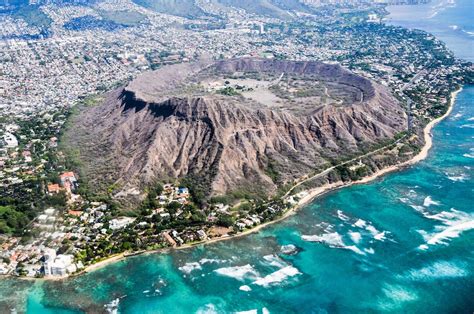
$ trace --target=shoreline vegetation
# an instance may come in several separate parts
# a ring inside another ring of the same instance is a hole
[[[293,215],[300,209],[307,205],[318,197],[335,190],[357,184],[366,184],[384,175],[395,171],[402,170],[425,159],[428,155],[429,151],[433,144],[432,128],[451,114],[457,95],[464,89],[461,87],[453,92],[452,91],[448,109],[443,115],[430,121],[423,129],[424,143],[423,147],[417,155],[410,159],[401,163],[383,168],[370,175],[359,180],[345,183],[341,181],[325,184],[321,186],[304,191],[307,194],[299,200],[294,206],[289,209],[281,216],[273,220],[230,236],[224,236],[206,240],[185,244],[181,246],[173,248],[163,248],[149,251],[125,252],[113,255],[96,263],[89,265],[77,273],[60,277],[50,277],[36,278],[18,277],[18,278],[30,280],[45,280],[58,281],[76,277],[81,275],[95,271],[113,263],[121,261],[129,257],[144,254],[149,254],[166,253],[175,250],[189,249],[198,245],[206,245],[226,240],[239,238],[257,232],[266,227],[281,221]],[[302,180],[298,185],[304,182]]]

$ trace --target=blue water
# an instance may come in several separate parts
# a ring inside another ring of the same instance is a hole
[[[470,0],[432,0],[429,4],[421,5],[404,5],[392,6],[388,7],[390,14],[388,17],[389,24],[412,28],[422,29],[433,34],[438,38],[444,41],[447,45],[455,54],[459,58],[474,62],[474,1]]]
[[[434,145],[428,158],[409,169],[388,175],[370,184],[354,186],[332,192],[308,205],[292,217],[250,236],[168,253],[137,256],[85,275],[62,282],[26,282],[15,280],[0,280],[0,305],[8,301],[20,310],[25,308],[28,313],[72,313],[76,311],[94,313],[105,311],[104,305],[119,297],[119,313],[199,313],[254,311],[261,313],[377,313],[381,312],[430,313],[472,313],[474,309],[474,157],[474,86],[467,86],[458,96],[452,114],[434,129]],[[286,245],[294,246],[293,254],[283,254],[282,249]],[[464,45],[463,55],[472,54],[472,49]]]

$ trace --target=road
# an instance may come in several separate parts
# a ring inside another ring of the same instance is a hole
[[[283,198],[286,198],[294,189],[308,181],[321,177],[327,174],[336,168],[344,165],[349,164],[357,160],[374,154],[384,150],[388,148],[388,147],[398,143],[407,137],[407,133],[405,135],[393,142],[387,145],[375,150],[365,154],[356,157],[333,166],[326,169],[321,172],[302,180],[297,183],[286,192],[283,196]]]

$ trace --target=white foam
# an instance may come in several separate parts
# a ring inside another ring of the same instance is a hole
[[[248,285],[243,285],[239,287],[239,290],[248,292],[252,290]]]
[[[201,265],[209,263],[213,264],[217,264],[226,262],[225,260],[217,259],[202,258],[199,262]]]
[[[360,233],[358,232],[351,232],[353,231],[349,232],[348,234],[353,242],[355,243],[359,243],[362,237]]]
[[[460,128],[474,128],[474,124],[463,124],[465,125],[461,125]]]
[[[251,265],[247,264],[248,265],[238,266],[220,268],[213,271],[217,273],[218,274],[224,276],[233,278],[242,281],[247,278],[249,278],[253,279],[258,277],[258,273],[257,272]]]
[[[394,300],[401,301],[412,301],[417,299],[417,295],[412,291],[407,289],[400,285],[385,285],[385,288],[383,288],[384,294],[388,297]]]
[[[199,310],[195,313],[198,314],[217,314],[218,312],[214,304],[206,304],[203,308],[197,309]]]
[[[424,207],[419,205],[410,205],[410,207],[411,207],[416,210],[416,211],[421,213],[424,214],[426,212]]]
[[[423,244],[418,247],[420,250],[427,250],[429,248],[428,245]]]
[[[306,241],[323,243],[327,245],[332,248],[348,249],[358,254],[365,254],[359,249],[354,245],[348,246],[346,246],[342,239],[341,235],[336,232],[332,232],[334,233],[329,233],[321,235],[303,235],[301,238]]]
[[[262,278],[260,278],[254,282],[254,284],[265,287],[285,281],[287,278],[295,276],[301,274],[298,269],[294,267],[289,265],[274,272]]]
[[[351,246],[345,246],[341,248],[345,249],[350,250],[356,253],[361,255],[365,255],[365,253],[359,249],[359,248],[354,245],[349,245]]]
[[[265,307],[263,308],[262,309],[262,314],[270,314],[270,311]]]
[[[178,268],[181,271],[187,274],[190,274],[192,271],[197,270],[201,270],[201,265],[197,262],[189,262],[184,265]]]
[[[281,253],[289,255],[295,254],[299,251],[298,250],[296,246],[292,244],[287,244],[289,245],[282,245],[280,250],[281,252]]]
[[[279,268],[284,267],[288,264],[276,255],[267,255],[262,258],[266,261],[267,261],[270,266],[278,267]]]
[[[463,157],[470,158],[474,158],[474,154],[470,153],[465,153],[467,154],[463,154]]]
[[[359,219],[353,224],[353,226],[357,226],[357,227],[361,228],[365,227],[367,223],[366,222],[365,220]]]
[[[426,242],[426,243],[419,246],[419,249],[424,250],[428,249],[428,247],[440,244],[446,245],[450,239],[459,237],[462,232],[469,230],[474,229],[474,214],[470,214],[453,209],[449,211],[443,211],[434,215],[425,214],[424,216],[429,219],[440,221],[444,225],[436,226],[435,231],[431,234],[425,231],[420,231]]]
[[[379,233],[379,232],[375,227],[371,225],[367,225],[365,229],[371,233],[373,235],[375,235]]]
[[[402,197],[398,199],[401,201],[401,202],[407,204],[405,203],[409,203],[409,199],[407,198]]]
[[[382,231],[382,232],[378,230],[373,226],[372,225],[368,225],[364,228],[372,234],[374,239],[380,241],[382,241],[386,239],[385,234],[386,236],[386,231]]]
[[[373,248],[365,248],[364,251],[369,254],[374,254],[375,252]]]
[[[444,278],[454,278],[467,276],[470,273],[466,270],[467,266],[466,263],[458,262],[438,261],[426,266],[419,269],[413,269],[406,272],[402,277],[412,280],[419,281],[427,281],[435,279]]]
[[[112,314],[117,314],[118,312],[118,307],[120,302],[120,298],[117,298],[115,299],[109,303],[104,305],[106,312]]]
[[[474,117],[470,117],[472,118],[467,119],[467,121],[474,121]]]
[[[424,199],[423,206],[428,207],[432,205],[434,205],[438,206],[441,204],[437,201],[435,201],[429,196],[428,196]]]
[[[340,220],[345,221],[349,220],[349,217],[344,214],[341,210],[337,210],[337,215]]]
[[[301,236],[302,239],[306,241],[315,242],[325,243],[326,244],[337,247],[341,247],[344,246],[341,235],[340,235],[336,232],[332,232],[334,233],[329,233],[321,235],[305,235]]]
[[[387,310],[397,310],[404,307],[406,302],[412,302],[418,299],[416,292],[401,285],[385,284],[382,290],[386,298],[379,301],[379,305],[382,309]]]
[[[469,179],[469,176],[464,173],[458,174],[460,175],[454,174],[446,173],[447,178],[452,181],[457,182],[463,182],[468,179]]]
[[[474,229],[474,219],[473,221],[463,222],[453,226],[451,226],[440,232],[435,234],[427,243],[428,245],[445,244],[448,239],[459,237],[460,234],[465,231],[472,229]]]
[[[386,231],[381,231],[383,232],[377,233],[378,234],[374,235],[374,239],[377,240],[382,241],[386,239],[385,235],[386,233]]]
[[[452,208],[451,209],[450,211],[443,211],[436,214],[429,215],[425,215],[426,218],[440,221],[447,225],[451,225],[459,221],[467,221],[471,219],[473,214],[469,214]]]

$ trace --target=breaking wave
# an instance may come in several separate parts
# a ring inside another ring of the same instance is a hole
[[[239,290],[248,292],[252,290],[248,285],[243,285],[239,287]]]
[[[293,255],[297,254],[299,250],[296,246],[292,244],[287,244],[289,245],[282,245],[280,249],[280,251],[282,254],[289,255]]]
[[[184,273],[189,274],[193,271],[196,270],[200,270],[202,269],[200,264],[197,262],[189,262],[184,265],[178,268],[178,269]]]
[[[259,275],[257,271],[249,264],[246,264],[248,265],[227,267],[221,268],[214,270],[214,272],[222,276],[224,276],[236,279],[240,281],[244,281],[243,280],[248,278],[255,279],[259,277]]]
[[[334,233],[329,233],[321,235],[302,235],[301,238],[306,241],[313,242],[317,242],[325,244],[332,248],[337,248],[350,250],[358,254],[365,255],[365,253],[359,249],[354,245],[347,246],[343,241],[341,235],[336,232],[332,232]]]
[[[360,233],[358,232],[349,232],[348,234],[353,242],[355,243],[359,243],[362,237]]]
[[[470,178],[469,177],[467,174],[463,173],[457,174],[449,173],[445,173],[448,179],[454,182],[463,182]]]
[[[428,196],[424,199],[423,206],[428,207],[432,205],[436,205],[437,206],[441,204],[437,201],[435,201],[429,196]]]
[[[453,209],[449,211],[444,211],[432,215],[424,212],[424,216],[429,219],[440,221],[443,225],[436,226],[434,232],[429,233],[423,230],[418,231],[425,240],[425,244],[420,245],[418,249],[427,250],[431,246],[439,245],[440,244],[447,245],[450,239],[459,237],[462,232],[469,230],[474,229],[474,215]]]
[[[301,272],[296,268],[290,265],[287,266],[282,268],[264,277],[260,278],[254,282],[254,284],[265,287],[285,281],[287,278],[296,276],[297,275],[301,274]]]

